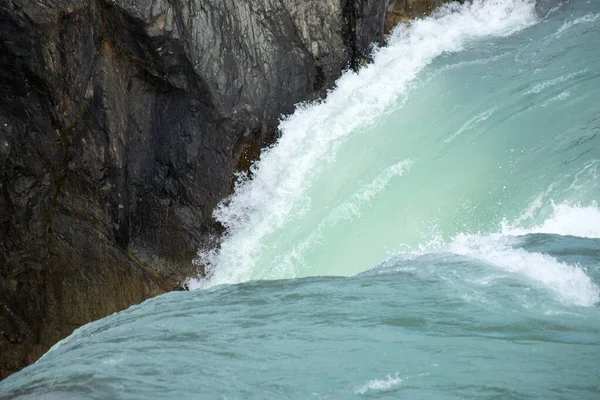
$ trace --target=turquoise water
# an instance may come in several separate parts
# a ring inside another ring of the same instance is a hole
[[[528,399],[600,399],[600,209],[596,203],[600,198],[600,2],[583,0],[564,1],[547,13],[526,0],[496,0],[446,8],[433,17],[395,30],[387,47],[377,50],[374,63],[357,73],[346,73],[323,103],[303,105],[282,122],[280,142],[264,153],[250,181],[241,180],[234,195],[214,212],[229,231],[219,251],[200,249],[198,260],[209,266],[209,279],[191,279],[192,292],[167,294],[80,328],[33,365],[0,383],[0,398],[152,398],[279,399],[283,398]]]

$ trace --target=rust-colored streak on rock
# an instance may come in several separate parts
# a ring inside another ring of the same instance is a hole
[[[434,10],[444,4],[454,0],[390,0],[387,9],[385,20],[384,29],[386,34],[389,34],[394,27],[401,23],[407,22],[415,18],[420,18],[429,14]]]

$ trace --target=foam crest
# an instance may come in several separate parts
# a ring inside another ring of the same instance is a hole
[[[371,125],[404,95],[410,82],[436,57],[446,52],[458,52],[470,41],[479,37],[507,35],[533,24],[536,20],[533,0],[504,0],[490,1],[477,0],[461,5],[454,3],[443,8],[432,16],[395,29],[390,37],[389,45],[374,52],[374,62],[357,73],[347,72],[337,81],[337,86],[324,101],[299,106],[294,114],[283,120],[280,125],[281,138],[273,147],[263,152],[261,159],[252,169],[254,179],[239,181],[233,196],[218,206],[213,215],[227,228],[227,234],[221,245],[220,251],[199,252],[198,262],[204,263],[212,276],[210,284],[234,283],[253,278],[257,260],[270,236],[302,218],[310,208],[311,200],[306,191],[335,158],[337,148],[351,136],[359,133],[367,126]],[[191,287],[200,287],[208,282],[191,282]]]
[[[447,250],[452,253],[479,260],[506,271],[520,274],[543,285],[553,291],[563,303],[580,306],[592,306],[600,300],[599,288],[579,266],[561,262],[549,255],[535,252],[528,252],[522,249],[512,247],[517,243],[515,238],[499,235],[482,236],[461,234],[454,238]]]
[[[595,14],[589,13],[572,21],[565,22],[558,30],[556,33],[558,35],[562,34],[564,32],[574,26],[579,24],[592,23],[599,19],[600,18],[600,14]]]
[[[556,204],[552,204],[553,211],[551,216],[545,219],[541,224],[526,228],[522,228],[523,218],[519,218],[516,223],[507,223],[505,220],[502,224],[502,234],[520,236],[535,233],[542,233],[573,236],[588,238],[600,238],[600,210],[596,202],[592,202],[589,206],[571,205],[566,203]],[[528,218],[533,217],[530,214]]]
[[[399,378],[397,373],[394,377],[388,375],[386,379],[381,380],[375,379],[369,381],[363,385],[355,389],[355,394],[359,394],[363,395],[369,392],[384,392],[392,390],[403,382],[403,379]]]
[[[385,190],[393,178],[402,176],[412,165],[414,161],[408,160],[403,160],[381,171],[372,182],[363,186],[355,193],[351,196],[350,200],[335,208],[328,218],[329,221],[332,222],[341,218],[350,218],[353,216],[359,216],[360,212],[359,208],[362,203],[367,202],[375,198],[375,196]]]
[[[524,95],[537,94],[547,89],[568,81],[574,78],[584,74],[589,70],[585,69],[580,71],[566,75],[555,78],[544,82],[538,83],[524,93]]]
[[[458,130],[448,138],[444,142],[448,143],[455,139],[458,136],[466,132],[475,128],[478,124],[487,120],[494,112],[496,109],[495,107],[485,111],[475,116],[462,125]]]

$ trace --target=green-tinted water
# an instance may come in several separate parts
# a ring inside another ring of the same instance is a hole
[[[253,279],[274,279],[328,274],[351,275],[370,268],[396,252],[441,246],[459,233],[500,233],[502,220],[514,221],[532,206],[524,226],[540,223],[552,214],[552,202],[589,205],[598,195],[599,98],[600,92],[597,4],[568,2],[542,20],[528,3],[504,1],[491,5],[416,23],[411,27],[397,30],[389,47],[378,52],[375,63],[358,74],[346,74],[326,102],[299,111],[282,124],[282,141],[262,158],[253,181],[242,184],[230,203],[217,214],[231,232],[219,255],[202,253],[200,259],[215,268],[212,283],[232,283]]]
[[[347,73],[324,103],[304,106],[282,123],[282,138],[257,164],[253,180],[239,184],[235,195],[215,213],[229,231],[219,252],[201,251],[199,259],[211,267],[211,279],[190,282],[201,290],[165,295],[77,330],[34,365],[0,383],[0,396],[30,398],[316,398],[344,399],[358,397],[422,399],[600,399],[600,210],[595,202],[600,198],[600,1],[570,0],[539,16],[531,2],[522,0],[491,0],[452,8],[394,33],[389,46],[378,51],[374,63],[356,74]]]

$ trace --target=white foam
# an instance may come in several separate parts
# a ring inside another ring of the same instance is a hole
[[[524,93],[524,95],[537,94],[544,90],[568,81],[580,75],[587,73],[589,71],[586,69],[577,72],[562,76],[543,82],[535,84],[535,85]]]
[[[383,392],[391,390],[402,383],[403,379],[399,378],[397,373],[394,377],[388,375],[386,379],[382,380],[375,379],[367,382],[363,385],[355,389],[355,394],[359,394],[363,395],[369,392]]]
[[[469,120],[460,127],[458,131],[445,140],[446,144],[450,142],[454,139],[461,134],[470,130],[476,127],[480,123],[487,120],[495,111],[497,107],[494,107],[479,114]]]
[[[589,206],[575,205],[571,205],[567,203],[556,204],[552,204],[553,211],[552,215],[545,219],[541,224],[526,228],[522,226],[524,222],[524,218],[519,218],[516,223],[509,223],[505,221],[502,224],[502,233],[506,235],[513,235],[518,236],[535,233],[539,233],[556,234],[566,236],[574,236],[588,238],[600,238],[600,210],[596,202],[592,202]],[[529,218],[534,217],[530,214]]]
[[[511,223],[503,220],[501,233],[484,236],[461,234],[455,237],[445,251],[483,261],[503,270],[521,274],[548,287],[566,304],[585,306],[592,306],[600,301],[600,289],[578,265],[572,265],[562,262],[547,254],[532,252],[513,247],[518,244],[517,236],[539,233],[566,235],[589,238],[600,238],[600,210],[595,202],[587,206],[552,203],[553,213],[539,225],[524,227],[526,221],[534,221],[542,208],[541,199],[537,197],[521,216]]]
[[[562,262],[547,254],[536,252],[529,252],[519,247],[521,240],[519,236],[538,233],[565,235],[587,238],[600,238],[600,210],[595,202],[585,206],[565,203],[557,204],[552,203],[552,213],[540,224],[526,227],[527,223],[531,225],[545,208],[542,205],[542,199],[554,189],[552,184],[547,191],[534,200],[521,216],[511,223],[503,220],[501,233],[487,235],[471,234],[460,234],[451,239],[450,243],[445,245],[435,235],[431,245],[421,246],[418,252],[412,253],[412,257],[430,253],[448,252],[481,261],[499,270],[521,275],[551,290],[561,302],[568,305],[585,306],[592,306],[600,302],[600,289],[579,265]]]
[[[311,185],[335,157],[335,150],[349,137],[375,121],[404,94],[411,81],[436,57],[446,52],[458,52],[472,39],[491,35],[500,36],[508,35],[535,23],[534,0],[499,0],[493,1],[475,0],[462,5],[455,3],[444,7],[432,17],[416,21],[407,26],[400,26],[391,33],[388,46],[374,51],[374,62],[357,73],[347,72],[338,80],[336,89],[330,92],[326,100],[312,104],[299,106],[294,114],[280,123],[281,137],[275,146],[263,152],[261,159],[253,168],[253,179],[239,182],[232,197],[218,206],[213,216],[228,229],[219,251],[199,252],[198,262],[204,263],[213,275],[208,285],[239,282],[253,278],[253,272],[257,267],[256,263],[268,237],[304,215],[310,207],[311,200],[306,194]],[[196,288],[207,284],[207,282],[192,281],[189,286]]]
[[[555,35],[559,35],[561,34],[572,27],[579,24],[586,23],[592,23],[599,19],[600,18],[600,14],[595,14],[589,13],[585,15],[572,21],[565,22],[558,30]]]
[[[454,238],[447,250],[453,253],[485,262],[497,268],[514,273],[518,273],[542,284],[553,291],[561,301],[567,304],[582,306],[592,306],[600,300],[599,288],[585,273],[579,266],[561,262],[550,255],[527,251],[512,247],[517,244],[515,238],[499,235],[482,236],[461,234]]]
[[[542,103],[541,107],[546,107],[550,104],[557,101],[561,101],[566,99],[571,96],[571,92],[567,90],[568,91],[564,91],[559,94],[548,99]]]
[[[340,219],[348,219],[352,216],[360,216],[360,205],[371,200],[385,189],[393,178],[401,176],[412,166],[413,160],[403,160],[381,171],[374,180],[360,188],[357,192],[352,195],[348,201],[335,208],[328,218],[331,222]]]
[[[585,163],[581,170],[577,172],[567,190],[568,193],[584,193],[596,189],[600,183],[600,175],[598,168],[600,164],[600,160],[596,159],[592,159]]]

